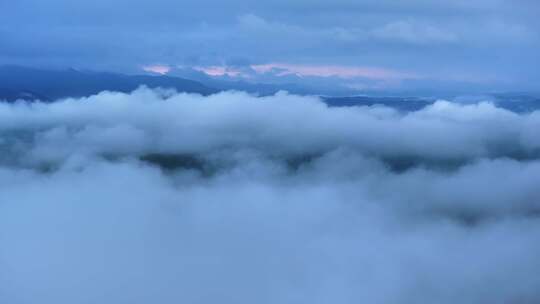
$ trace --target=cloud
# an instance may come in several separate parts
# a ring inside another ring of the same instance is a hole
[[[539,112],[516,114],[487,103],[460,105],[443,100],[416,112],[404,113],[383,107],[329,108],[317,98],[280,94],[260,98],[239,92],[226,92],[206,97],[142,88],[130,94],[108,92],[82,99],[66,99],[51,103],[0,103],[0,275],[0,301],[7,303],[146,303],[150,302],[229,303],[390,303],[477,303],[538,302],[540,192],[536,182],[540,177]]]
[[[150,4],[143,1],[118,0],[114,2],[99,0],[84,3],[61,0],[49,0],[47,4],[34,0],[22,0],[14,4],[0,4],[1,10],[10,12],[0,27],[0,64],[14,64],[52,67],[108,70],[135,73],[143,65],[159,63],[173,67],[178,65],[207,67],[220,66],[231,58],[243,58],[254,64],[283,63],[320,66],[377,67],[429,76],[425,80],[431,87],[435,87],[447,75],[480,75],[490,79],[488,91],[505,89],[514,91],[535,90],[539,79],[536,50],[540,43],[537,17],[538,5],[528,0],[520,1],[520,5],[507,1],[439,1],[435,4],[420,0],[392,1],[354,1],[346,0],[335,2],[295,0],[291,1],[259,1],[255,6],[240,0],[228,1],[227,5],[215,0],[190,1],[180,4],[171,0],[157,0]],[[501,75],[512,81],[509,85],[490,75]],[[477,81],[470,83],[462,76],[468,89],[477,87]]]
[[[164,75],[171,71],[171,67],[167,65],[163,65],[158,64],[154,65],[147,65],[142,67],[142,70],[153,73]]]
[[[274,72],[278,76],[282,76],[294,74],[300,76],[333,77],[337,77],[346,79],[355,78],[362,78],[383,80],[390,79],[412,79],[420,77],[410,73],[409,74],[382,68],[346,66],[328,65],[306,65],[282,63],[267,63],[269,64],[252,65],[251,67],[258,73],[265,73]]]
[[[458,38],[454,33],[446,31],[430,25],[423,25],[408,21],[398,21],[387,24],[380,28],[374,29],[371,33],[374,37],[379,39],[417,44],[444,43],[453,43],[458,42]]]
[[[202,72],[210,76],[218,76],[239,77],[248,77],[250,76],[245,74],[240,70],[233,68],[235,67],[221,66],[196,66],[192,68],[196,71]]]

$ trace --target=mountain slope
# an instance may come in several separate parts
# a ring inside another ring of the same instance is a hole
[[[91,72],[74,70],[50,70],[38,69],[15,66],[0,66],[0,100],[13,101],[19,99],[31,100],[36,99],[48,101],[66,97],[79,97],[92,95],[106,90],[124,92],[130,92],[143,85],[153,88],[159,87],[175,89],[180,92],[196,93],[208,95],[219,91],[208,87],[196,81],[189,80],[175,77],[161,76],[135,75],[135,76],[112,73]]]

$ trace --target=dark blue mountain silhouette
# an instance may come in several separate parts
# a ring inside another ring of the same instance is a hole
[[[152,88],[160,87],[175,89],[179,92],[197,93],[207,95],[217,92],[218,90],[206,86],[198,82],[176,77],[140,75],[128,75],[112,73],[81,71],[72,69],[64,70],[50,70],[30,68],[15,66],[0,66],[0,100],[14,101],[18,99],[52,101],[60,98],[89,96],[104,91],[130,92],[143,85]]]
[[[285,90],[295,94],[306,95],[317,95],[317,91],[310,91],[308,88],[293,84],[270,84],[250,83],[239,81],[229,81],[205,80],[195,81],[173,76],[135,75],[127,75],[115,73],[83,71],[73,69],[61,70],[50,70],[13,66],[0,66],[0,101],[32,100],[53,101],[61,98],[89,96],[104,91],[131,92],[141,86],[168,88],[181,92],[195,93],[207,95],[226,90],[239,90],[260,95],[271,95],[281,90]],[[448,95],[427,98],[413,97],[403,95],[390,97],[382,95],[366,96],[326,96],[321,98],[329,107],[365,106],[383,105],[407,112],[419,110],[431,104],[439,98],[455,101],[459,103],[474,103],[480,100],[489,100],[499,107],[516,112],[528,112],[540,109],[540,98],[538,94],[516,93],[488,93],[481,97],[476,97],[470,100]]]

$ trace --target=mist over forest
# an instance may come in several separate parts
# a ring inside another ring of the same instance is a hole
[[[440,100],[417,111],[405,112],[383,106],[330,107],[319,98],[286,94],[259,97],[239,92],[225,92],[208,96],[142,88],[130,93],[104,92],[84,99],[70,98],[51,103],[29,102],[0,103],[1,154],[0,163],[0,301],[9,303],[172,303],[179,300],[191,303],[350,303],[364,301],[375,303],[532,303],[539,299],[540,207],[540,136],[540,112],[515,113],[486,102],[466,105]]]

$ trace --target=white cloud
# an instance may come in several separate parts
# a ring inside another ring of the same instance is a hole
[[[529,128],[540,124],[540,113],[516,114],[485,104],[459,105],[441,101],[418,112],[402,113],[384,107],[328,108],[316,98],[280,94],[262,99],[234,91],[206,97],[143,89],[127,94],[106,92],[85,99],[69,99],[49,104],[0,104],[0,129],[2,133],[0,165],[0,301],[7,303],[180,303],[359,303],[457,303],[538,302],[538,287],[540,222],[538,216],[540,197],[536,181],[540,179],[539,136]]]

